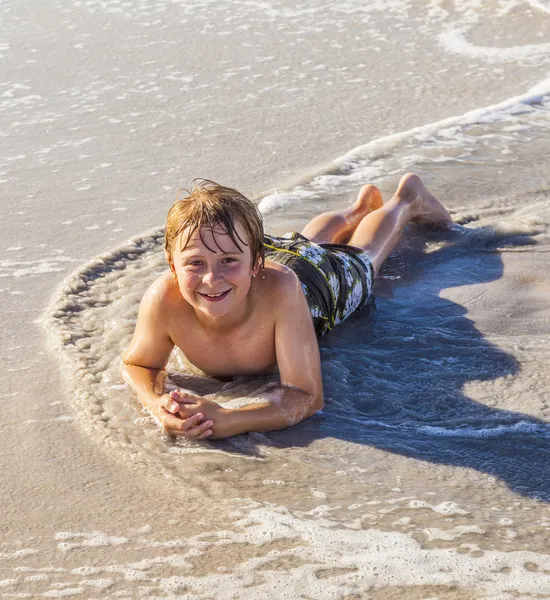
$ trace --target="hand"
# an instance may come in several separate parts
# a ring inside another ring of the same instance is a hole
[[[178,415],[179,406],[172,396],[173,392],[170,394],[164,394],[160,399],[159,403],[152,411],[154,416],[168,434],[174,436],[183,437],[190,439],[198,440],[207,438],[212,435],[213,420],[205,418],[201,412],[195,412],[184,417]]]
[[[171,401],[167,407],[168,411],[174,415],[178,415],[180,419],[186,422],[194,418],[199,414],[211,424],[211,433],[208,435],[213,439],[219,439],[227,437],[231,435],[227,429],[228,423],[228,416],[232,411],[224,408],[214,401],[204,397],[195,395],[181,390],[174,390],[169,394]]]

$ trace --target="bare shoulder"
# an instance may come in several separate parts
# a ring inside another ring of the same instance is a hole
[[[171,277],[163,273],[148,288],[141,301],[134,335],[129,346],[123,356],[124,363],[148,368],[164,368],[174,345],[171,336],[170,316],[172,312],[171,304],[175,303],[173,286],[170,282]]]
[[[142,305],[148,306],[152,309],[165,309],[181,300],[178,287],[172,276],[170,271],[166,270],[151,284],[145,293],[142,300]]]
[[[141,300],[138,321],[144,324],[148,323],[152,326],[157,326],[166,331],[171,332],[173,324],[173,318],[177,316],[177,320],[180,324],[191,310],[188,304],[182,297],[177,284],[174,280],[170,271],[168,270],[160,275],[149,287]]]
[[[284,293],[289,291],[299,284],[299,279],[293,270],[286,266],[269,260],[266,260],[264,272],[267,280],[268,280],[271,292],[284,294]]]
[[[267,288],[271,302],[279,309],[287,309],[290,305],[295,304],[297,300],[302,301],[305,299],[300,282],[295,272],[286,266],[276,263],[267,260],[265,269],[267,284]]]

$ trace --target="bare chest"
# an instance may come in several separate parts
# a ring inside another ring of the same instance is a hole
[[[221,334],[205,330],[195,326],[185,331],[178,331],[172,339],[182,351],[188,360],[202,371],[213,376],[227,376],[261,374],[269,371],[276,362],[274,331],[274,324],[252,322],[237,330],[226,334]]]

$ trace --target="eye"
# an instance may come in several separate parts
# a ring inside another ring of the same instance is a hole
[[[228,263],[238,262],[237,261],[237,259],[233,257],[224,257],[226,258],[222,259],[222,262],[227,264]]]
[[[192,260],[188,262],[187,261],[186,266],[190,266],[195,267],[202,266],[202,261],[198,260]]]

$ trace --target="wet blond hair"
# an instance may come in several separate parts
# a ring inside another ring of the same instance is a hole
[[[180,250],[184,250],[187,246],[194,233],[198,230],[200,238],[204,242],[201,232],[201,227],[206,226],[212,230],[214,242],[221,249],[217,243],[215,233],[220,229],[228,235],[242,253],[242,246],[250,246],[253,267],[259,259],[263,268],[265,252],[263,244],[264,236],[262,217],[256,205],[235,189],[227,187],[206,179],[195,179],[193,183],[192,191],[184,190],[188,195],[176,201],[169,210],[165,230],[165,249],[169,260],[171,261],[176,242],[182,233],[180,244]],[[240,237],[235,228],[236,221],[241,224],[247,235],[248,243]],[[212,251],[216,249],[206,247]]]

